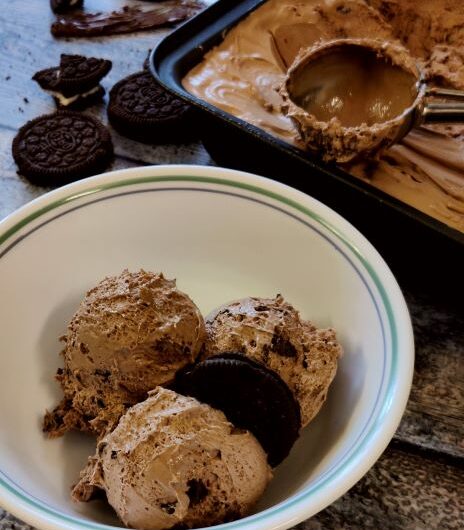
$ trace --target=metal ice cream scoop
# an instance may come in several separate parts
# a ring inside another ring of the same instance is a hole
[[[374,39],[338,39],[313,46],[301,52],[290,67],[285,81],[280,90],[284,103],[283,110],[295,123],[303,141],[309,149],[320,151],[324,159],[346,162],[372,154],[401,140],[413,127],[431,123],[451,123],[464,122],[464,91],[427,87],[423,74],[416,61],[403,46]],[[451,98],[451,103],[442,100]],[[434,97],[441,100],[433,101]]]
[[[410,109],[404,117],[402,125],[392,143],[396,143],[409,133],[412,128],[427,124],[438,123],[464,123],[464,91],[426,86],[423,99]],[[439,98],[439,102],[433,102],[431,98]],[[442,101],[446,99],[452,101]]]

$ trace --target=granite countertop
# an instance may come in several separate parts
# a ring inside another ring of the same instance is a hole
[[[321,513],[298,525],[303,530],[356,529],[374,528],[411,530],[416,529],[464,529],[464,311],[457,302],[462,284],[450,296],[406,279],[400,281],[413,321],[416,344],[416,362],[413,386],[406,412],[393,440],[380,459],[364,478],[342,497]],[[0,40],[2,44],[0,90],[0,219],[32,199],[49,190],[34,186],[16,174],[16,168],[11,156],[11,142],[19,127],[30,119],[53,110],[52,100],[30,79],[35,71],[57,63],[60,52],[109,57],[113,60],[113,69],[103,82],[107,89],[123,77],[140,69],[148,51],[166,32],[162,30],[115,37],[55,41],[48,32],[52,15],[45,0],[29,0],[25,2],[8,2],[8,8],[0,11]],[[147,146],[126,139],[113,132],[116,158],[113,168],[124,168],[150,164],[181,163],[212,164],[211,159],[200,143],[176,146]],[[118,0],[85,0],[89,10],[110,10],[129,2]],[[31,528],[0,508],[0,529]],[[92,112],[106,121],[104,105],[93,108]]]

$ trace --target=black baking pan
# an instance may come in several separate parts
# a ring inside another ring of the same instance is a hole
[[[320,200],[341,214],[363,232],[379,250],[398,276],[406,275],[420,283],[440,285],[445,278],[453,284],[464,269],[464,234],[455,230],[360,180],[332,164],[328,164],[190,94],[182,87],[181,80],[200,61],[208,50],[222,41],[226,32],[248,14],[264,2],[260,0],[219,0],[168,35],[150,54],[150,70],[157,80],[169,90],[194,106],[198,113],[198,132],[207,150],[218,165],[248,171],[275,179],[303,191]]]

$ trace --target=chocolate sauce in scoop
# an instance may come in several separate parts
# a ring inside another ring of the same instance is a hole
[[[300,68],[293,73],[293,92],[291,96],[295,103],[322,122],[327,122],[337,117],[343,127],[354,127],[362,124],[371,125],[388,121],[398,116],[413,103],[417,95],[416,77],[410,72],[392,63],[386,58],[378,56],[375,51],[358,46],[348,46],[348,45],[317,57]]]

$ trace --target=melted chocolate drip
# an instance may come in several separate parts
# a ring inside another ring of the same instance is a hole
[[[126,6],[121,10],[108,13],[86,13],[79,12],[58,17],[51,27],[51,32],[54,37],[92,37],[128,33],[176,24],[196,14],[204,5],[194,0],[172,0],[147,10]]]

